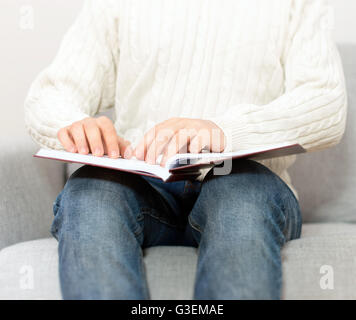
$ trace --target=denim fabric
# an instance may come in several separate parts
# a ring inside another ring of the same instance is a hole
[[[197,181],[185,181],[164,183],[157,179],[95,167],[85,166],[76,171],[70,178],[54,204],[55,218],[50,232],[59,240],[59,271],[63,299],[149,299],[149,293],[145,277],[142,249],[159,245],[177,245],[199,247],[194,299],[280,299],[282,274],[280,250],[286,241],[300,237],[302,223],[298,202],[289,188],[280,178],[265,167],[254,161],[234,161],[232,174],[224,176],[214,176],[211,172],[202,183]]]

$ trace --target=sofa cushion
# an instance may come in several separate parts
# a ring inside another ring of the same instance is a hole
[[[306,224],[303,228],[302,238],[287,243],[282,251],[283,271],[284,282],[283,291],[283,298],[288,299],[356,299],[356,225],[350,224]]]
[[[6,248],[0,251],[0,299],[26,299],[42,299],[47,299],[52,300],[61,298],[58,273],[58,265],[57,242],[54,238],[44,239],[20,243]]]
[[[284,281],[283,282],[283,299],[356,299],[356,238],[356,225],[338,224],[306,224],[303,229],[302,238],[287,243],[282,252]],[[58,276],[57,242],[53,239],[45,239],[17,244],[0,251],[0,299],[60,299],[60,290]],[[185,247],[154,247],[145,251],[145,260],[147,277],[152,299],[191,299],[193,294],[193,288],[197,258],[196,249]],[[331,271],[333,271],[334,282],[329,282],[334,288],[324,289],[319,285],[324,276],[331,276]]]

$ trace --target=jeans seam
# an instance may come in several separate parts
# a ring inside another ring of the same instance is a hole
[[[295,222],[297,225],[296,231],[295,232],[294,239],[296,239],[300,238],[302,229],[302,224],[303,224],[302,220],[302,216],[300,210],[299,211],[299,215],[295,217]],[[301,219],[298,219],[299,218]]]
[[[201,228],[191,217],[190,215],[188,218],[188,221],[191,227],[197,231],[201,234],[202,234],[202,232]]]
[[[58,234],[59,230],[58,225],[58,219],[60,219],[59,215],[62,214],[59,212],[63,209],[62,208],[56,201],[55,208],[56,206],[56,212],[54,213],[54,217],[50,227],[50,232],[54,238],[58,240]]]
[[[289,210],[286,209],[284,205],[283,210],[283,211],[287,221],[291,219],[294,220],[290,223],[292,223],[292,228],[290,236],[290,238],[285,240],[289,241],[292,240],[297,239],[300,237],[302,225],[302,218],[300,210],[299,202],[294,195],[294,193],[288,188],[289,195],[284,197],[283,202],[283,203],[287,202],[289,203],[289,207],[294,207],[294,205],[290,202],[294,201],[297,205],[297,209],[296,207],[295,209],[297,212],[291,216]]]
[[[290,214],[287,209],[285,205],[286,201],[287,202],[289,203],[289,207],[293,206],[294,207],[291,202],[295,202],[297,206],[297,210],[298,212],[297,214],[293,214],[292,231],[290,235],[290,239],[286,239],[286,241],[291,241],[289,240],[297,239],[300,237],[302,225],[301,217],[300,206],[299,201],[296,197],[294,193],[288,185],[281,177],[274,173],[274,177],[277,182],[278,183],[282,183],[286,189],[287,190],[287,194],[280,198],[281,208],[284,214],[286,221],[286,222],[291,219]],[[287,224],[286,224],[285,228],[288,228]]]
[[[154,209],[150,208],[142,208],[141,211],[142,216],[147,215],[159,221],[159,222],[164,224],[170,227],[175,228],[184,228],[178,224],[173,224],[164,220],[157,215],[154,214]]]
[[[52,210],[55,217],[57,213],[58,212],[61,206],[61,204],[60,204],[63,194],[63,189],[58,195],[53,203]]]
[[[139,240],[140,235],[143,233],[144,229],[144,227],[140,224],[143,220],[144,219],[144,215],[143,215],[142,211],[137,215],[136,220],[138,227],[133,230],[132,231],[136,239]]]
[[[137,237],[137,240],[142,233],[143,231],[143,228],[142,227],[138,227],[134,232],[133,230],[133,233],[136,239]]]
[[[147,281],[145,266],[144,261],[143,250],[141,247],[140,256],[140,267],[141,273],[144,279],[143,282],[144,289],[144,293],[146,300],[150,299],[150,294]]]

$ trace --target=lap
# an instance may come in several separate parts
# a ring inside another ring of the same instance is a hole
[[[249,232],[251,228],[260,228],[262,233],[268,222],[282,226],[287,239],[299,237],[301,221],[298,202],[289,188],[280,178],[267,168],[257,162],[243,160],[234,162],[232,171],[229,175],[221,176],[214,175],[212,171],[200,186],[200,190],[184,187],[186,183],[172,184],[157,183],[153,185],[141,176],[97,167],[85,166],[76,171],[71,177],[55,203],[54,209],[55,213],[59,211],[59,207],[72,207],[67,212],[67,218],[73,221],[82,218],[78,223],[91,224],[94,228],[96,224],[105,224],[112,228],[115,224],[109,222],[119,219],[130,221],[130,226],[145,237],[147,246],[154,245],[159,245],[161,240],[166,244],[175,244],[174,239],[180,238],[178,245],[185,242],[184,238],[191,234],[190,229],[197,231],[201,234],[206,229],[219,235],[219,230],[226,233],[234,233],[238,228],[245,232]],[[188,207],[182,203],[191,202],[189,212],[182,212]],[[137,220],[144,226],[135,229]],[[98,219],[99,212],[103,219]],[[192,243],[190,238],[186,243]],[[176,236],[170,236],[176,232]]]

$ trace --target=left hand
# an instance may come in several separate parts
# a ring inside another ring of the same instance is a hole
[[[147,132],[134,151],[137,159],[146,161],[151,164],[155,164],[159,155],[163,155],[160,165],[164,166],[169,158],[179,153],[200,153],[204,150],[218,153],[224,151],[226,144],[226,138],[224,133],[221,128],[217,126],[213,121],[206,120],[183,118],[171,118],[157,125]]]

